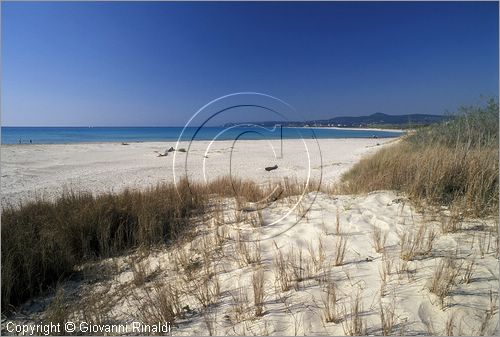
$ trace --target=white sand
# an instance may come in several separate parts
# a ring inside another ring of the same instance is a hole
[[[264,227],[254,228],[247,223],[234,223],[234,204],[228,199],[225,204],[225,225],[217,227],[214,222],[200,223],[192,239],[179,245],[107,260],[93,266],[97,281],[63,283],[68,303],[77,310],[72,320],[82,320],[80,309],[87,315],[97,315],[107,324],[128,324],[143,319],[145,308],[161,309],[158,293],[154,289],[158,282],[179,292],[179,300],[183,314],[172,327],[172,335],[209,335],[211,329],[213,335],[345,335],[352,324],[352,310],[356,295],[360,295],[360,315],[366,335],[381,335],[380,304],[386,313],[393,312],[393,335],[446,335],[446,325],[452,317],[452,333],[458,335],[493,335],[498,333],[498,256],[492,231],[496,223],[490,220],[464,224],[465,230],[448,234],[441,233],[438,219],[416,213],[406,199],[391,192],[381,191],[362,196],[343,196],[335,197],[320,193],[308,215],[294,226],[295,216],[278,224],[287,232],[272,239],[244,243],[238,242],[238,231],[247,239],[256,239],[268,236],[275,228],[266,226],[289,208],[294,200],[275,202],[263,211]],[[405,263],[401,258],[400,238],[403,233],[415,233],[424,221],[428,232],[434,230],[437,235],[428,254]],[[438,265],[448,256],[453,258],[458,275],[443,303],[428,289]],[[33,300],[23,307],[15,322],[29,325],[44,315],[41,309],[52,299],[50,295]],[[255,317],[252,276],[259,267],[264,271],[263,316]],[[385,257],[392,265],[385,282],[381,281],[385,255],[375,250],[371,234],[378,228],[387,236]],[[337,300],[335,311],[340,321],[330,322],[325,321],[325,303],[328,283],[335,284]],[[283,254],[290,277],[290,290],[281,290],[276,262],[279,253],[276,248]],[[341,265],[335,266],[336,246],[341,238],[347,240],[345,258]],[[245,248],[252,256],[260,250],[260,264],[243,262]],[[466,268],[472,261],[475,265],[469,283],[465,283]],[[200,301],[200,294],[204,294],[214,302],[205,308]],[[183,261],[194,268],[190,278],[182,266]],[[302,275],[303,281],[295,281],[296,273]],[[87,308],[80,301],[93,304]],[[337,234],[337,213],[340,230]],[[320,239],[324,252],[320,254]],[[222,239],[217,241],[216,230]],[[144,275],[133,270],[144,270]]]
[[[262,211],[263,227],[253,228],[248,219],[238,222],[233,199],[222,200],[225,221],[218,229],[212,219],[199,223],[192,238],[173,247],[160,247],[153,251],[98,262],[96,269],[99,279],[95,282],[66,282],[63,286],[75,307],[92,315],[97,307],[101,308],[98,317],[105,323],[129,324],[140,319],[140,307],[158,308],[158,297],[152,287],[157,281],[179,290],[184,317],[177,319],[171,330],[173,335],[207,335],[211,332],[216,335],[345,335],[352,323],[352,308],[356,294],[360,293],[361,305],[360,311],[366,334],[381,334],[380,304],[393,313],[394,324],[392,334],[446,334],[446,323],[452,318],[453,333],[471,335],[498,333],[498,239],[495,220],[469,220],[463,224],[463,229],[454,233],[443,233],[440,224],[448,220],[446,209],[440,214],[423,214],[413,208],[407,199],[390,191],[379,191],[367,195],[335,197],[321,193],[307,195],[301,204],[313,204],[305,218],[300,220],[301,207],[295,207],[288,217],[274,225],[269,225],[297,204],[295,198],[273,202]],[[138,187],[172,180],[172,157],[156,157],[155,151],[162,151],[170,144],[143,143],[127,145],[105,144],[9,146],[2,148],[2,191],[6,199],[11,201],[21,197],[30,197],[35,190],[53,195],[63,182],[97,191],[118,190],[126,186]],[[285,174],[303,177],[306,173],[307,162],[300,156],[299,143],[291,141],[283,159],[278,161],[279,169],[268,174],[261,167],[275,163],[271,155],[261,157],[264,142],[241,143],[235,154],[234,169],[237,175],[262,181]],[[321,140],[324,179],[331,182],[362,156],[372,152],[377,144],[388,140]],[[452,258],[458,274],[442,304],[429,288],[438,264],[447,257]],[[426,253],[407,262],[401,259],[401,238],[404,233],[417,233],[422,223],[428,233],[420,240],[425,247],[429,233],[433,232],[437,235]],[[259,266],[243,262],[245,249],[253,255],[260,250],[260,265],[264,272],[263,316],[255,317],[252,276]],[[220,141],[208,155],[207,170],[209,178],[225,174],[229,143]],[[42,309],[53,296],[49,294],[26,304],[14,321],[29,323],[44,315]],[[289,272],[301,275],[303,279],[299,283],[292,274],[289,290],[282,290],[276,278],[278,274],[276,246],[284,256]],[[338,322],[325,322],[326,287],[329,282],[336,286]],[[385,259],[392,261],[391,269],[383,283],[384,254],[375,250],[372,237],[376,228],[388,237],[385,243]],[[192,152],[202,163],[191,165],[191,175],[202,180],[203,143],[197,143]],[[204,288],[205,274],[212,303],[205,309],[195,295]],[[336,267],[337,245],[341,238],[347,241],[344,261]],[[194,277],[190,278],[181,264],[182,260],[195,268]],[[136,270],[144,269],[145,283],[137,285],[137,274]],[[466,282],[466,267],[474,262],[470,281]],[[92,310],[78,303],[83,299],[93,304]],[[238,231],[241,237],[258,242],[238,243]],[[248,212],[245,216],[257,218],[257,212]],[[215,279],[219,285],[219,292],[215,291]],[[313,166],[312,172],[318,172],[320,168]],[[319,241],[325,251],[320,254]]]
[[[176,146],[175,142],[157,143],[131,143],[125,146],[118,143],[98,143],[51,145],[5,145],[1,147],[1,186],[3,203],[16,203],[21,200],[28,200],[38,196],[50,197],[58,196],[64,187],[76,190],[84,190],[96,193],[121,190],[126,187],[133,188],[142,188],[160,183],[173,181],[173,152],[165,157],[158,157],[158,152],[162,153],[171,146]],[[283,140],[283,159],[275,158],[271,144],[279,157],[280,153],[280,141],[253,141],[243,140],[236,143],[231,157],[232,141],[220,141],[212,143],[199,141],[192,143],[188,159],[188,173],[190,178],[197,180],[210,179],[231,174],[238,177],[251,179],[260,183],[286,176],[306,180],[309,170],[308,154],[302,140]],[[317,143],[311,140],[306,141],[310,159],[310,177],[317,179],[323,174],[323,182],[328,183],[336,179],[363,155],[372,152],[378,148],[377,144],[383,144],[394,141],[394,139],[320,139]],[[185,175],[186,153],[175,152],[177,177]],[[266,172],[263,167],[279,165],[278,171]],[[188,143],[182,143],[178,148],[188,148]],[[206,168],[204,177],[203,171],[204,159]],[[208,148],[207,158],[203,158]]]

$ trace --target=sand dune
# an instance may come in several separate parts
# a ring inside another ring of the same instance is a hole
[[[498,326],[498,250],[492,240],[493,221],[480,221],[484,229],[441,234],[439,219],[416,212],[405,199],[391,192],[380,191],[363,196],[332,196],[320,193],[306,216],[299,221],[300,213],[294,213],[296,218],[278,223],[286,232],[270,239],[262,239],[275,229],[266,226],[296,202],[294,198],[273,203],[263,213],[261,227],[252,227],[248,221],[237,222],[234,204],[231,200],[222,200],[223,213],[217,216],[218,221],[200,222],[190,239],[177,245],[103,261],[88,269],[96,272],[85,282],[68,282],[64,285],[66,302],[76,308],[74,320],[82,319],[82,313],[98,308],[105,321],[129,326],[162,308],[162,293],[174,294],[180,311],[172,327],[173,335],[342,335],[354,333],[383,334],[381,311],[386,315],[386,333],[403,335],[426,334],[494,334]],[[449,258],[457,274],[442,300],[431,289],[438,267]],[[418,233],[421,224],[425,224],[425,232],[416,256],[407,262],[402,257],[401,238],[404,233]],[[256,314],[254,291],[255,275],[261,272],[263,277],[262,313]],[[31,321],[44,315],[35,309],[43,308],[47,298],[41,297],[23,308]],[[381,250],[377,252],[374,234],[378,229],[386,239]],[[345,257],[338,259],[340,242],[345,242]],[[467,275],[467,268],[473,262],[473,275]],[[359,297],[359,313],[355,313],[355,299]],[[431,240],[430,232],[437,234]],[[361,326],[356,328],[356,318]],[[332,301],[333,288],[336,296]]]

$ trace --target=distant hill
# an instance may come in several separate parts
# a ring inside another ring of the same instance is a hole
[[[273,126],[279,124],[283,126],[324,126],[347,127],[373,127],[404,128],[428,125],[439,122],[450,117],[441,115],[422,114],[390,115],[378,112],[373,114],[365,116],[355,116],[335,117],[330,119],[314,120],[310,120],[305,122],[293,121],[280,122],[276,121],[252,122],[254,124],[264,126]],[[236,123],[229,123],[224,126],[230,126]]]
[[[324,126],[328,125],[332,126],[355,127],[377,126],[384,125],[404,126],[413,125],[427,125],[438,122],[449,117],[440,115],[420,114],[396,115],[390,115],[378,112],[367,116],[347,117],[336,117],[325,120],[315,120],[307,122],[313,125],[320,125]]]

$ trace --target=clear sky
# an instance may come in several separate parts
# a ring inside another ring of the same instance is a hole
[[[362,115],[378,112],[393,114],[422,113],[438,114],[456,109],[460,105],[478,103],[480,95],[498,97],[498,6],[497,2],[407,3],[162,3],[34,3],[1,1],[2,82],[2,126],[182,126],[196,110],[216,97],[239,91],[263,92],[283,99],[309,118],[325,118],[343,115]]]

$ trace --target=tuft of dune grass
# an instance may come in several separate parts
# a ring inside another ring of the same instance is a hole
[[[120,254],[132,248],[165,242],[174,239],[188,227],[190,218],[204,209],[206,202],[205,193],[194,193],[200,186],[189,186],[183,181],[176,190],[174,185],[163,185],[143,191],[125,191],[119,194],[107,194],[95,196],[89,193],[77,193],[69,192],[52,202],[41,200],[30,202],[20,206],[3,209],[1,230],[2,244],[1,248],[2,258],[2,309],[9,311],[23,301],[48,289],[72,273],[74,267],[86,261]]]
[[[207,184],[191,183],[184,179],[177,185],[165,184],[144,190],[128,190],[118,193],[111,193],[95,196],[90,193],[69,191],[52,201],[41,199],[15,206],[3,207],[1,217],[1,239],[2,269],[1,273],[2,311],[9,312],[29,298],[56,287],[57,283],[71,276],[77,266],[92,260],[124,254],[135,248],[168,243],[176,240],[196,223],[193,217],[205,213],[210,205],[209,201],[212,196],[227,197],[234,197],[243,202],[269,202],[292,195],[299,194],[305,186],[293,181],[286,180],[275,186],[270,184],[262,186],[250,181],[223,177]]]
[[[360,193],[386,189],[404,192],[415,201],[438,205],[445,205],[456,208],[462,215],[481,216],[498,213],[499,180],[498,113],[498,102],[491,100],[485,106],[461,108],[458,114],[439,124],[417,130],[392,146],[382,149],[373,155],[362,160],[343,176],[340,191],[344,193]]]

